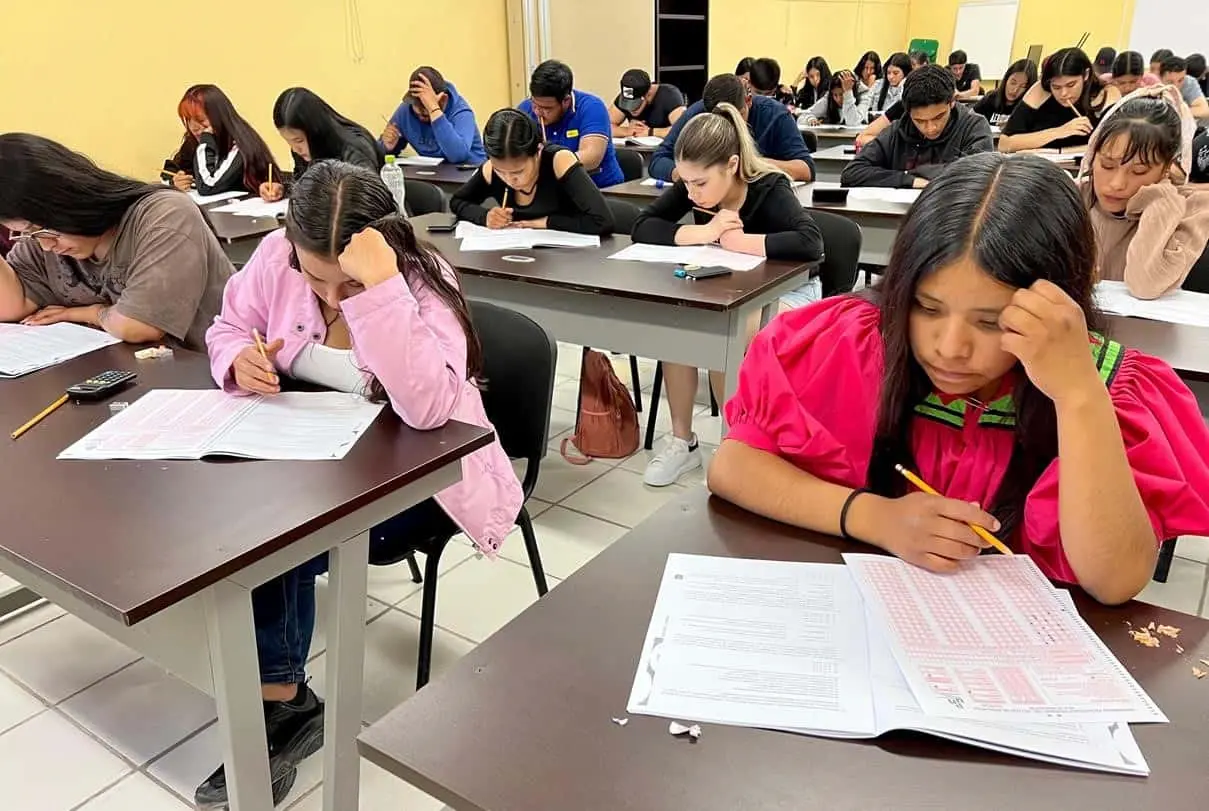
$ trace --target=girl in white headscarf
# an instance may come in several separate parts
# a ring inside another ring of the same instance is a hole
[[[1105,116],[1093,134],[1079,176],[1096,235],[1099,273],[1102,279],[1124,281],[1134,297],[1152,299],[1180,286],[1209,243],[1209,188],[1187,185],[1192,162],[1192,142],[1195,125],[1177,87],[1162,86],[1138,89],[1121,100]]]

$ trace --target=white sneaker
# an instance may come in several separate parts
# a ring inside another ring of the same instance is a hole
[[[701,467],[703,462],[698,447],[691,447],[688,441],[672,436],[657,455],[649,462],[644,473],[643,481],[647,486],[662,487],[672,485],[683,475]],[[692,444],[697,444],[695,435]]]

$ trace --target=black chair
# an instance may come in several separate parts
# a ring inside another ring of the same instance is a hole
[[[812,153],[819,151],[819,145],[816,133],[812,131],[799,130],[808,151]]]
[[[1183,289],[1200,293],[1209,293],[1209,247],[1205,251],[1194,265],[1182,286]]]
[[[606,202],[614,220],[614,233],[631,237],[634,223],[639,213],[640,209],[633,204],[621,199],[606,196]]]
[[[656,366],[653,381],[650,400],[651,406],[648,417],[644,440],[644,450],[653,450],[653,445],[655,426],[659,406],[663,377],[663,364],[660,360]],[[711,384],[708,388],[710,398],[711,416],[718,417],[720,410]]]
[[[630,181],[642,178],[644,173],[644,163],[641,154],[631,149],[619,148],[615,150],[618,162],[623,175],[624,181]]]
[[[541,326],[522,314],[484,302],[470,302],[472,318],[482,344],[485,387],[482,392],[484,407],[502,446],[510,458],[526,460],[522,486],[525,502],[532,495],[537,482],[541,460],[546,454],[557,354],[556,343]],[[429,538],[391,538],[393,548],[378,552],[370,562],[374,565],[388,565],[407,560],[414,583],[424,582],[416,685],[417,691],[427,683],[430,674],[440,556],[458,529],[451,520],[444,531]],[[523,505],[516,520],[521,530],[538,595],[545,595],[548,589],[531,517]],[[423,553],[426,559],[423,579],[415,558],[416,551]]]
[[[1160,583],[1166,583],[1169,575],[1170,569],[1174,559],[1176,546],[1178,539],[1174,538],[1163,542],[1159,550],[1155,571],[1153,575],[1153,580]]]
[[[446,211],[445,198],[439,187],[427,182],[407,179],[405,183],[405,208],[409,212],[409,216],[419,216],[432,213],[441,213]]]
[[[810,214],[818,226],[822,235],[825,253],[819,271],[822,284],[822,293],[824,297],[851,292],[859,275],[859,262],[862,243],[862,232],[858,224],[842,215],[820,210],[810,210]]]

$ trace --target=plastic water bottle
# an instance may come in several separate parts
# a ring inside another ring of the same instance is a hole
[[[396,203],[398,212],[406,217],[405,202],[405,177],[402,168],[398,166],[394,155],[386,155],[385,163],[380,172],[380,177],[390,191]]]

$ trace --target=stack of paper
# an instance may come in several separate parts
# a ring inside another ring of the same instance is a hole
[[[845,554],[848,566],[675,555],[669,556],[628,705],[629,712],[841,738],[872,738],[893,730],[913,730],[1009,754],[1070,766],[1139,776],[1150,771],[1129,729],[1128,722],[1165,722],[1165,716],[1079,617],[1068,597],[1054,590],[1026,556],[977,558],[955,575],[933,575],[892,557]]]
[[[664,139],[658,136],[629,136],[624,138],[618,137],[613,137],[614,146],[622,146],[631,145],[655,148],[662,144]]]
[[[442,164],[445,160],[441,157],[429,157],[414,155],[415,156],[397,157],[395,163],[402,165],[428,167],[433,167]]]
[[[912,204],[917,201],[923,189],[912,189],[869,187],[850,187],[848,197],[849,201],[857,201],[862,200]]]
[[[726,250],[715,245],[693,246],[671,246],[634,243],[607,258],[617,260],[667,264],[696,265],[702,267],[724,267],[734,271],[749,271],[761,265],[764,261],[763,257]]]
[[[239,190],[224,192],[208,195],[203,195],[194,189],[188,191],[190,198],[200,205],[206,205],[211,204],[225,200],[240,198],[248,195],[247,191]]]
[[[71,323],[62,322],[47,326],[26,326],[18,324],[0,324],[0,378],[17,377],[40,369],[49,367],[100,348],[119,343],[118,339],[102,331]]]
[[[217,213],[228,213],[239,216],[256,217],[277,217],[284,216],[288,209],[288,199],[284,199],[274,202],[267,202],[258,197],[254,197],[243,200],[239,200],[211,210]]]
[[[227,456],[271,460],[341,460],[380,413],[383,404],[372,404],[358,396],[340,392],[288,392],[269,397],[230,395],[218,390],[152,390],[61,453],[59,459],[96,460],[121,459],[201,459],[207,456]]]
[[[465,221],[459,221],[456,228],[455,238],[462,240],[459,250],[466,251],[526,250],[539,247],[600,247],[600,236],[573,233],[547,229],[534,229],[517,227],[501,229],[490,229]]]
[[[1101,281],[1096,286],[1095,295],[1097,305],[1103,312],[1158,321],[1195,326],[1209,326],[1209,294],[1199,293],[1182,290],[1173,290],[1154,300],[1144,300],[1133,297],[1123,281]]]

